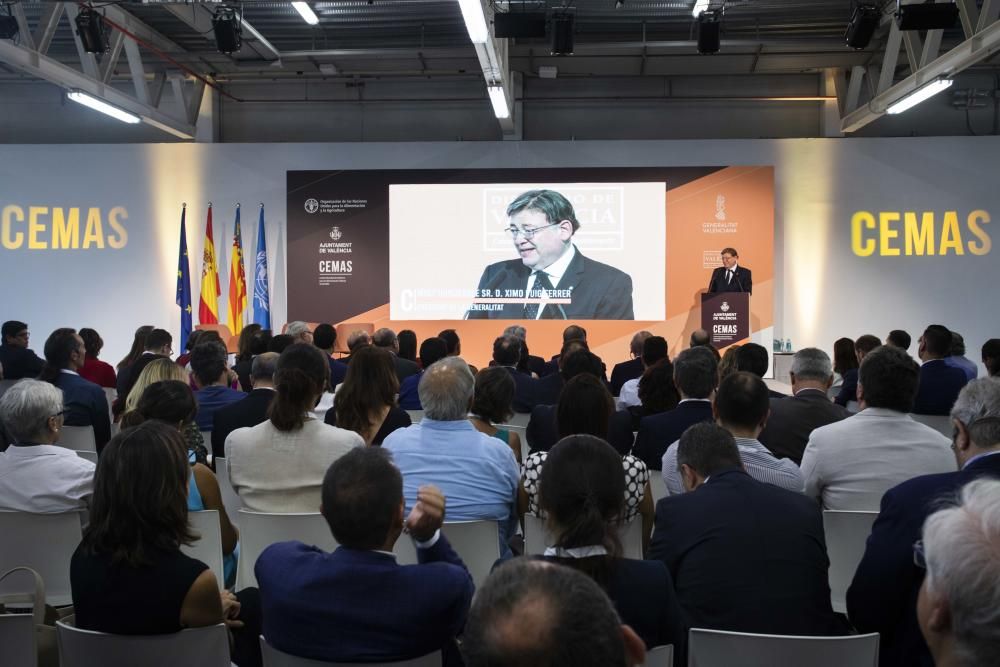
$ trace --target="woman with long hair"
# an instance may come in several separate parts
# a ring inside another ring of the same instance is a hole
[[[104,345],[104,341],[96,330],[89,328],[81,328],[78,333],[83,340],[86,352],[85,364],[77,371],[80,376],[104,388],[115,389],[117,385],[117,380],[114,368],[109,364],[99,359],[98,357]]]
[[[833,367],[835,375],[841,378],[849,371],[859,367],[854,341],[849,338],[843,337],[836,340],[834,344]],[[838,384],[835,377],[835,384]]]
[[[515,392],[515,383],[510,373],[503,367],[489,367],[481,370],[476,374],[473,403],[470,412],[469,420],[478,431],[499,439],[511,447],[517,462],[522,461],[522,447],[519,434],[493,425],[508,422],[514,414],[512,404]]]
[[[260,324],[248,324],[240,333],[233,371],[237,374],[241,390],[248,393],[252,389],[250,378],[252,361],[254,356],[266,352],[267,348],[267,339],[261,334],[262,328]]]
[[[116,366],[117,372],[133,363],[141,356],[145,349],[146,338],[155,327],[151,325],[142,325],[135,332],[132,345],[128,353]]]
[[[127,398],[124,407],[125,415],[137,408],[146,389],[156,383],[166,381],[179,381],[189,384],[189,372],[166,357],[150,362],[141,372]],[[207,455],[208,451],[202,435],[194,421],[194,414],[187,415],[182,426],[178,427],[188,444],[189,452],[193,455],[196,462],[208,465]],[[164,406],[158,409],[170,408],[176,410],[177,406]],[[123,424],[126,418],[122,416]]]
[[[359,433],[367,445],[380,445],[392,431],[409,426],[411,422],[409,415],[397,405],[399,382],[395,372],[391,353],[382,348],[367,345],[353,354],[344,381],[334,396],[334,405],[325,415],[325,423]]]
[[[413,330],[407,329],[399,331],[397,337],[399,345],[398,355],[400,358],[415,362],[417,362],[417,335]]]

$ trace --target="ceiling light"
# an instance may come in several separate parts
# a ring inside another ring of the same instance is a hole
[[[108,51],[108,42],[102,16],[92,8],[82,7],[76,17],[75,24],[80,41],[86,53],[104,53]]]
[[[692,11],[692,16],[696,18],[703,12],[707,10],[710,4],[710,0],[696,0],[695,4]]]
[[[465,24],[471,41],[475,44],[484,44],[488,41],[489,35],[483,10],[480,0],[458,0]]]
[[[887,114],[900,114],[946,89],[950,87],[953,83],[953,79],[937,79],[911,93],[888,107]]]
[[[845,41],[847,46],[858,50],[865,49],[869,44],[875,31],[879,26],[881,19],[881,12],[874,3],[866,2],[855,7],[845,33]]]
[[[307,2],[297,1],[291,3],[292,7],[297,10],[303,19],[310,25],[316,25],[319,23],[319,19],[311,7]]]
[[[498,84],[490,84],[487,89],[493,108],[495,115],[498,119],[504,119],[509,118],[510,114],[503,87]]]
[[[109,104],[86,93],[81,91],[72,91],[67,94],[68,98],[73,101],[105,114],[123,122],[131,124],[137,124],[141,122],[140,117]]]
[[[240,50],[242,41],[242,30],[240,20],[234,7],[221,4],[216,10],[212,20],[214,34],[218,50],[225,54],[230,54]]]

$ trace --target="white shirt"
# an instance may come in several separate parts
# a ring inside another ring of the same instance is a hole
[[[567,252],[564,252],[562,256],[543,270],[535,271],[530,274],[528,280],[525,293],[526,295],[530,293],[534,285],[537,273],[544,273],[549,276],[549,280],[553,288],[557,288],[562,277],[565,273],[576,254],[575,246],[571,243]],[[535,319],[540,319],[548,300],[547,297],[543,297],[543,301],[538,310]]]
[[[726,268],[724,265],[723,267],[726,272],[723,276],[726,278],[727,284],[731,284],[731,280],[735,278],[735,274],[738,268],[738,263],[732,266],[732,268]]]
[[[0,455],[0,509],[38,513],[57,513],[85,509],[92,493],[95,464],[77,455],[74,450],[54,445],[39,445],[19,446],[13,445]]]
[[[639,382],[640,378],[634,378],[624,383],[620,391],[618,401],[618,409],[624,409],[631,406],[641,406],[642,403],[638,396]]]
[[[752,477],[758,481],[774,485],[784,489],[801,493],[805,484],[803,475],[798,466],[791,459],[778,459],[757,439],[734,437],[744,469]],[[677,465],[677,452],[679,440],[669,446],[662,459],[662,475],[669,494],[676,495],[685,492],[682,478]]]

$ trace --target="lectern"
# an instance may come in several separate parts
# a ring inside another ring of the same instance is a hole
[[[741,292],[723,292],[719,293],[702,293],[701,324],[702,328],[708,332],[712,345],[719,349],[730,345],[740,340],[750,338],[750,294]]]

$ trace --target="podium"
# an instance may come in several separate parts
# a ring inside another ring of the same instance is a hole
[[[736,342],[750,337],[750,294],[743,292],[702,293],[701,327],[708,332],[711,344],[719,349],[729,346]]]

